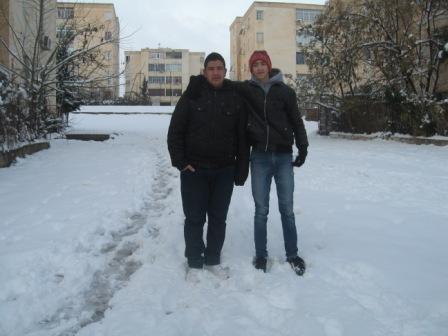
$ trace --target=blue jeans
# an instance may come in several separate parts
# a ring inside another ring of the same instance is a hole
[[[278,201],[281,218],[286,256],[288,258],[297,256],[297,234],[293,209],[294,176],[292,162],[292,153],[279,153],[268,151],[266,152],[254,149],[251,154],[251,173],[252,193],[255,204],[254,229],[254,234],[256,257],[267,257],[267,222],[269,210],[269,200],[272,178],[273,176],[276,184]]]
[[[186,171],[181,171],[181,192],[183,209],[185,216],[184,234],[185,242],[185,257],[187,258],[189,267],[196,268],[202,268],[203,264],[210,265],[215,265],[220,264],[221,251],[225,240],[226,223],[226,219],[233,190],[234,182],[234,175],[235,171],[233,166],[219,168],[196,168],[196,172]],[[205,245],[203,239],[203,229],[207,217],[208,223]]]

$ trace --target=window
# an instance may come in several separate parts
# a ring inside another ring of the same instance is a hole
[[[165,77],[161,76],[149,76],[148,79],[148,83],[151,84],[165,84]]]
[[[201,56],[200,58],[200,62],[203,63],[204,61],[204,57]]]
[[[69,39],[75,32],[72,28],[64,27],[57,27],[56,32],[56,37],[60,39],[65,38]]]
[[[302,45],[308,45],[312,39],[313,37],[314,36],[310,33],[306,31],[297,31],[296,34],[296,40],[297,44]]]
[[[126,56],[126,63],[129,63],[130,61],[130,56]]]
[[[105,12],[104,15],[104,19],[107,20],[111,20],[113,17],[113,13],[111,12]]]
[[[264,18],[264,11],[262,10],[257,10],[256,13],[256,20],[263,20]]]
[[[112,52],[110,51],[106,51],[105,54],[105,60],[110,61],[112,58]]]
[[[46,35],[42,37],[41,42],[41,46],[43,50],[50,50],[52,45],[52,42],[49,36]]]
[[[105,34],[105,40],[107,41],[112,40],[112,32],[108,31],[106,31]]]
[[[256,35],[256,39],[257,43],[263,43],[264,41],[264,33],[262,32],[257,32]]]
[[[182,83],[182,77],[180,76],[175,76],[171,77],[166,77],[166,83],[169,84],[181,85]]]
[[[304,53],[302,52],[296,52],[296,64],[299,65],[305,64],[305,60]]]
[[[70,19],[74,18],[74,8],[69,8],[59,7],[58,10],[58,18],[61,19]]]
[[[150,53],[150,58],[153,59],[163,59],[165,58],[165,54],[160,52],[154,52]]]
[[[171,52],[166,52],[166,58],[169,59],[182,59],[182,52],[176,51],[169,51]]]
[[[165,64],[154,64],[150,63],[148,67],[149,68],[148,70],[150,71],[165,72]]]
[[[181,96],[182,94],[182,90],[180,89],[176,89],[170,90],[172,89],[166,89],[166,96]]]
[[[165,89],[148,89],[148,94],[151,96],[165,96]]]
[[[166,71],[179,72],[183,71],[182,70],[182,64],[166,64]]]
[[[296,9],[296,20],[299,21],[314,22],[318,16],[323,12],[319,10],[309,9]]]

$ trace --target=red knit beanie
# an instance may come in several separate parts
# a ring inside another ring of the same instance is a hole
[[[270,58],[268,54],[265,50],[257,50],[253,52],[249,60],[250,71],[252,74],[252,69],[253,65],[255,62],[260,60],[266,63],[268,67],[269,72],[271,71],[272,67],[271,59]]]

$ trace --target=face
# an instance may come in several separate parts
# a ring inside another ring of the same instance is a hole
[[[217,88],[221,87],[225,78],[226,70],[222,61],[218,60],[213,60],[208,62],[206,67],[204,70],[204,75],[209,83],[214,87]]]
[[[267,81],[269,78],[269,70],[268,66],[265,62],[261,60],[258,60],[253,64],[252,69],[252,74],[260,81]]]

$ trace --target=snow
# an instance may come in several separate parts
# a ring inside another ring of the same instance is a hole
[[[305,276],[298,278],[284,261],[283,241],[274,184],[268,228],[268,244],[272,266],[269,274],[256,271],[251,264],[253,253],[253,203],[249,183],[235,189],[229,213],[227,235],[222,257],[224,265],[230,267],[230,279],[223,280],[206,271],[200,274],[198,283],[186,282],[183,252],[183,219],[177,170],[171,167],[166,147],[166,136],[170,115],[101,115],[77,114],[70,116],[74,131],[93,130],[118,134],[107,142],[87,142],[52,139],[50,149],[20,160],[12,167],[0,170],[0,336],[24,336],[75,335],[79,336],[170,335],[314,335],[318,336],[401,335],[405,336],[444,335],[448,334],[448,270],[445,266],[448,255],[446,240],[448,233],[448,172],[446,147],[409,145],[381,140],[357,141],[317,136],[315,123],[306,122],[310,143],[309,155],[305,166],[295,170],[295,210],[299,236],[299,251],[309,265]]]
[[[79,113],[91,113],[95,114],[102,113],[113,113],[138,114],[142,113],[145,114],[149,114],[153,113],[157,114],[164,113],[172,113],[174,110],[174,106],[139,106],[141,105],[133,106],[128,106],[100,105],[102,106],[94,105],[85,105],[80,107]]]

